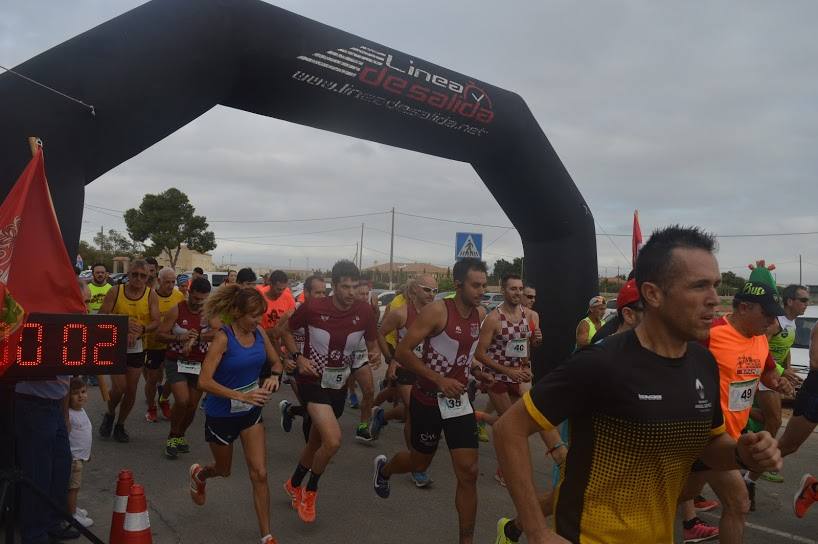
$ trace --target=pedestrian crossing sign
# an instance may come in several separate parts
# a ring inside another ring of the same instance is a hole
[[[456,233],[455,254],[455,259],[460,260],[466,258],[482,258],[482,233],[467,233],[459,232]]]

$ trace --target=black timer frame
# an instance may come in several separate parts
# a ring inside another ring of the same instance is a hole
[[[80,524],[45,492],[24,476],[14,461],[16,452],[14,425],[14,384],[19,381],[52,379],[57,375],[95,375],[124,373],[126,369],[128,316],[111,315],[53,314],[32,313],[24,324],[18,350],[12,350],[6,345],[0,348],[0,357],[14,357],[14,361],[0,380],[3,400],[0,404],[3,411],[0,415],[4,420],[0,427],[7,430],[8,438],[2,441],[4,446],[0,452],[0,458],[5,459],[0,470],[0,513],[5,525],[5,544],[14,544],[15,525],[14,521],[15,503],[19,486],[26,486],[48,504],[50,509],[81,532],[87,539],[95,544],[105,544],[102,540]]]

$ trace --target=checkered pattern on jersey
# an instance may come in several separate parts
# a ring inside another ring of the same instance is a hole
[[[168,344],[168,351],[176,355],[176,359],[181,358],[188,360],[202,362],[209,348],[211,342],[198,342],[194,343],[189,353],[185,355],[183,352],[187,342],[175,342],[175,341]],[[205,327],[199,331],[201,335],[211,331],[211,327]]]
[[[500,317],[500,330],[486,350],[487,355],[495,362],[511,368],[519,368],[522,364],[524,358],[516,357],[509,357],[505,355],[505,350],[510,340],[529,339],[531,335],[528,323],[528,318],[525,311],[522,312],[522,319],[516,324],[511,322],[504,313],[497,311]],[[495,371],[490,368],[486,369],[494,376],[496,380],[508,383],[514,383],[512,379],[506,375]]]
[[[326,368],[329,362],[329,358],[328,355],[319,353],[311,346],[310,346],[308,358],[313,362],[313,367],[319,374],[323,374],[324,369]]]
[[[425,360],[427,367],[444,376],[448,374],[449,370],[456,366],[443,355],[430,346],[427,346],[425,354]]]

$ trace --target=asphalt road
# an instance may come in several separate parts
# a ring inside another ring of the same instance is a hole
[[[379,453],[390,455],[402,449],[402,426],[394,423],[385,428],[378,442],[371,446],[356,443],[352,435],[359,411],[347,409],[341,420],[344,436],[342,448],[320,481],[317,522],[307,527],[290,507],[281,486],[293,470],[303,439],[298,424],[289,435],[279,428],[277,404],[281,398],[293,398],[287,386],[264,410],[272,504],[273,533],[281,544],[301,542],[356,543],[457,542],[457,520],[453,504],[455,485],[447,450],[442,446],[429,472],[435,481],[428,489],[416,489],[406,476],[393,476],[391,498],[384,500],[375,495],[371,486],[372,458]],[[188,434],[192,452],[175,460],[166,460],[162,452],[169,422],[147,423],[144,419],[145,400],[140,395],[127,426],[132,441],[127,445],[100,438],[96,432],[104,408],[97,389],[91,388],[87,410],[95,427],[92,459],[86,466],[79,503],[97,523],[91,530],[107,541],[117,472],[122,468],[133,469],[137,482],[146,487],[154,543],[210,544],[259,542],[248,477],[238,440],[230,478],[209,480],[206,506],[194,506],[188,494],[188,466],[195,462],[210,462],[210,455],[203,434],[203,411],[199,413]],[[785,484],[759,483],[757,497],[758,511],[749,516],[745,542],[755,544],[789,543],[818,544],[818,507],[805,520],[799,520],[791,513],[791,497],[803,471],[818,472],[818,435],[814,435],[797,455],[788,459],[783,473]],[[475,542],[488,544],[494,542],[497,518],[514,513],[507,491],[494,480],[496,456],[491,443],[481,443],[478,516]],[[551,462],[546,460],[542,444],[532,438],[536,466],[534,477],[544,485],[550,480]],[[705,513],[705,520],[717,523],[718,514]]]

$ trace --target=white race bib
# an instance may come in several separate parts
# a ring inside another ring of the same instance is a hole
[[[368,362],[368,350],[357,350],[353,352],[354,360],[353,364],[353,368],[358,368],[362,366]]]
[[[250,411],[255,405],[248,403],[239,400],[231,399],[231,406],[230,413],[240,413]],[[250,392],[258,389],[258,384],[254,382],[243,387],[235,389],[233,390],[245,393]]]
[[[342,389],[345,385],[350,373],[349,367],[345,366],[338,368],[330,368],[328,367],[324,369],[321,382],[321,387],[327,389]]]
[[[506,346],[505,353],[505,357],[520,358],[528,357],[528,340],[524,338],[519,339],[514,339],[509,341]]]
[[[182,374],[186,374],[199,375],[201,370],[201,364],[197,362],[187,361],[180,359],[177,362],[177,372]]]
[[[144,351],[142,339],[141,337],[137,338],[132,346],[129,345],[127,349],[127,353],[140,353]]]
[[[468,397],[468,393],[464,392],[459,398],[450,398],[446,397],[441,393],[438,394],[438,404],[442,419],[448,419],[467,415],[473,413],[473,409]]]
[[[752,407],[755,393],[759,381],[757,378],[744,381],[730,383],[729,392],[729,400],[728,407],[730,411],[743,411]]]
[[[423,358],[423,348],[424,344],[422,342],[413,348],[413,354],[417,357],[422,360]]]

